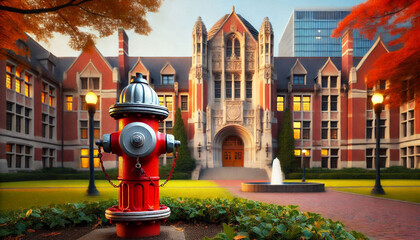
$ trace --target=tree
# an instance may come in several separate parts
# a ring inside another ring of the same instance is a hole
[[[407,97],[412,98],[415,92],[418,99],[420,95],[420,81],[418,81],[420,74],[420,37],[420,1],[416,0],[369,0],[354,7],[349,15],[340,22],[337,29],[333,33],[332,37],[338,38],[347,29],[359,29],[360,35],[372,39],[380,28],[393,36],[394,40],[390,41],[388,45],[399,47],[399,49],[383,55],[375,61],[373,68],[368,72],[367,85],[371,87],[379,83],[380,80],[388,80],[389,87],[386,91],[388,104],[397,105],[407,100]]]
[[[278,151],[277,158],[280,160],[282,171],[286,174],[297,170],[297,162],[294,153],[294,141],[293,130],[292,126],[290,108],[285,108],[282,126],[278,139]]]
[[[25,33],[35,36],[38,40],[46,41],[52,37],[54,33],[59,33],[70,36],[70,40],[69,45],[76,50],[88,49],[94,45],[94,40],[99,37],[105,37],[111,35],[120,27],[127,29],[132,29],[139,34],[148,34],[151,29],[145,17],[147,12],[156,12],[161,4],[161,0],[76,0],[56,1],[34,0],[30,1],[14,0],[1,0],[0,5],[0,49],[10,49],[18,52],[19,50],[15,44],[18,39],[26,40],[27,37]]]
[[[191,157],[191,155],[188,146],[188,140],[187,135],[182,117],[180,108],[178,108],[176,112],[175,119],[175,121],[173,131],[175,139],[181,141],[181,145],[178,150],[178,156],[176,165],[175,170],[175,172],[191,172],[195,167],[195,159]]]

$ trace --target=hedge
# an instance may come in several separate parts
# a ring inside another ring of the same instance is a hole
[[[310,179],[376,179],[376,171],[360,168],[354,168],[332,169],[314,168],[305,169],[305,178]],[[392,167],[381,169],[381,178],[386,179],[420,179],[420,169],[408,169],[404,167],[398,166],[392,166]],[[302,169],[298,172],[290,173],[286,175],[286,179],[302,179]]]
[[[23,171],[15,173],[4,173],[0,174],[0,182],[30,181],[43,180],[68,180],[85,179],[89,179],[89,171],[80,171],[75,169],[67,168],[44,168],[46,169],[31,171]],[[159,170],[159,174],[162,179],[166,179],[173,165],[169,165],[164,166],[160,166]],[[172,175],[171,179],[191,179],[191,173],[180,172],[176,172]],[[111,169],[106,169],[107,174],[113,179],[117,179],[118,174],[118,170],[115,168]],[[102,171],[98,169],[95,173],[95,179],[100,180],[106,179]]]

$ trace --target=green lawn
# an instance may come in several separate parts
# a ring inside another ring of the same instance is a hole
[[[348,180],[329,180],[308,180],[308,182],[315,182],[324,183],[326,187],[339,191],[354,193],[385,198],[393,199],[412,202],[420,203],[420,180],[407,180],[387,179],[381,180],[381,184],[385,191],[386,195],[374,195],[370,193],[375,183],[375,179]]]
[[[0,183],[0,210],[8,210],[12,209],[36,207],[59,203],[68,203],[86,201],[93,201],[113,199],[118,199],[118,189],[113,188],[106,180],[99,180],[95,181],[97,187],[101,196],[90,197],[86,196],[86,192],[88,184],[88,180],[49,180],[47,181],[37,181],[15,182]],[[171,180],[164,187],[160,189],[160,196],[182,197],[201,198],[212,198],[216,197],[223,198],[232,198],[232,195],[225,189],[210,181]]]

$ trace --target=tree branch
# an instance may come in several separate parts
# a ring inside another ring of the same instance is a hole
[[[52,7],[47,8],[29,9],[24,9],[12,7],[8,6],[0,5],[0,11],[5,11],[17,13],[22,14],[37,14],[42,13],[53,12],[67,7],[78,6],[87,2],[91,1],[93,0],[80,0],[79,2],[76,0],[69,0],[68,2],[61,5],[59,5]]]

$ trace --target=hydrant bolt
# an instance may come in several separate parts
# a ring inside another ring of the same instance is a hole
[[[131,142],[131,144],[135,147],[139,148],[143,146],[144,145],[144,141],[145,139],[144,135],[138,132],[136,132],[135,134],[134,132]]]

